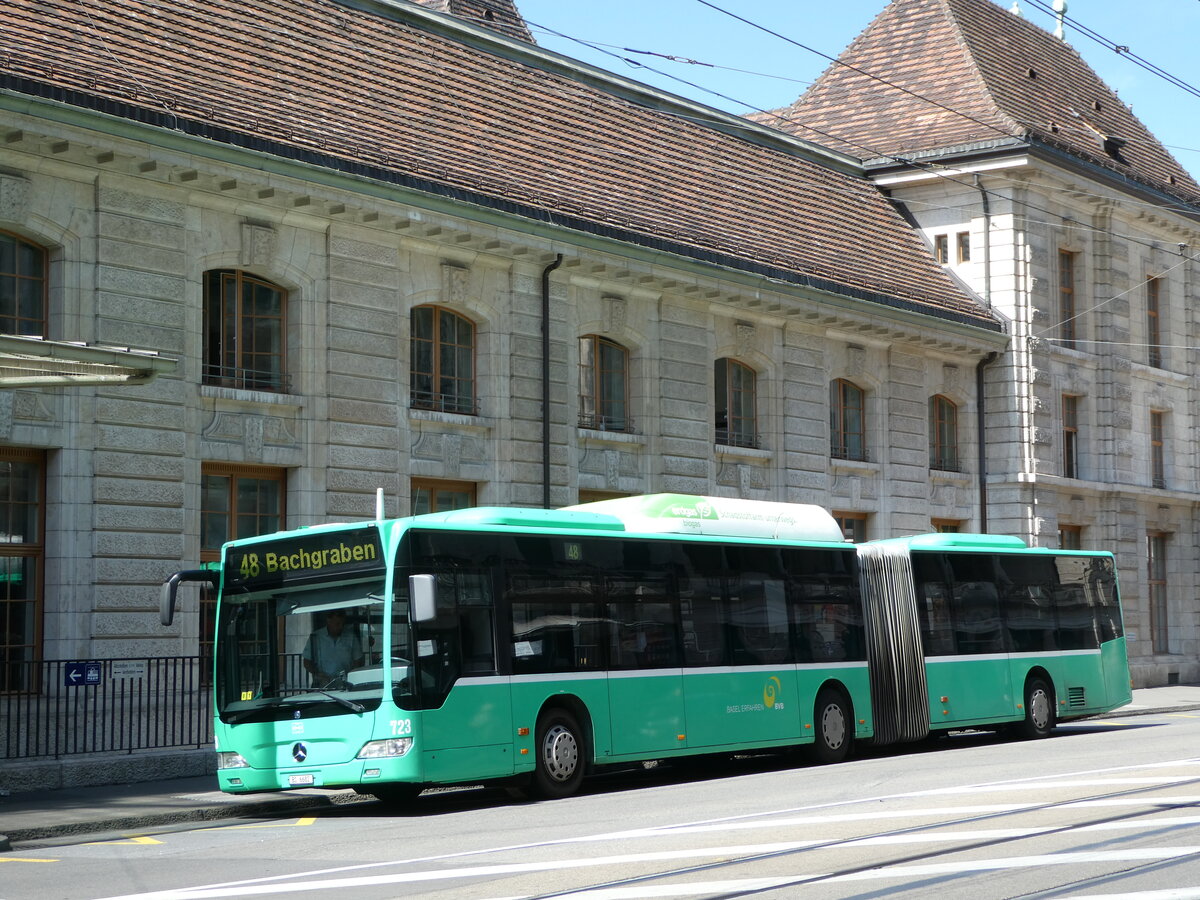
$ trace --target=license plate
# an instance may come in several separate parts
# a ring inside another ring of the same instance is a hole
[[[290,775],[288,779],[290,786],[296,786],[313,785],[316,777],[312,774],[301,774],[299,775]]]

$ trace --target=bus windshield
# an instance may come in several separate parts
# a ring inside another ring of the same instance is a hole
[[[216,676],[218,710],[223,720],[231,723],[279,718],[271,711],[286,708],[288,716],[296,705],[328,704],[330,713],[378,708],[383,688],[384,613],[383,578],[366,581],[336,581],[288,589],[225,596],[220,608]],[[392,656],[392,679],[400,683],[407,675],[406,660]]]
[[[297,540],[229,546],[218,610],[215,679],[217,712],[229,724],[292,718],[299,707],[305,707],[305,716],[366,712],[381,705],[385,680],[385,659],[392,683],[405,682],[408,676],[407,629],[403,646],[389,654],[385,641],[385,570],[379,558],[377,535],[364,531],[353,537],[306,536]]]

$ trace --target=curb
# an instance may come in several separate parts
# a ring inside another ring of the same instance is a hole
[[[226,803],[218,805],[174,809],[169,811],[143,813],[85,822],[73,822],[9,830],[7,835],[0,834],[0,852],[12,851],[14,843],[25,843],[77,836],[113,833],[125,837],[129,831],[194,822],[208,822],[240,817],[258,817],[314,809],[326,809],[354,802],[364,802],[368,799],[355,794],[336,794],[331,796],[319,796],[279,797],[255,801]]]
[[[1181,704],[1163,707],[1138,707],[1134,708],[1128,707],[1123,707],[1105,714],[1099,714],[1087,717],[1088,719],[1103,718],[1112,718],[1131,717],[1147,715],[1159,715],[1180,712],[1200,710],[1200,703],[1194,704]]]

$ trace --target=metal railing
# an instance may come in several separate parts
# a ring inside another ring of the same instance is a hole
[[[634,433],[634,423],[632,417],[606,415],[586,413],[579,413],[578,427],[591,430],[622,433]]]
[[[0,760],[55,758],[76,754],[135,751],[171,748],[201,748],[212,744],[212,691],[202,676],[211,664],[197,656],[103,660],[4,661],[0,687]]]

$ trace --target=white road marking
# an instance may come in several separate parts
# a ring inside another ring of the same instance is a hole
[[[1094,777],[1129,772],[1200,766],[1200,757],[1099,769],[946,788],[898,793],[664,826],[470,850],[450,854],[367,863],[118,897],[106,900],[201,900],[212,897],[255,896],[305,890],[319,890],[346,885],[389,884],[454,877],[474,877],[610,864],[614,861],[656,861],[716,855],[779,852],[784,849],[801,849],[828,841],[809,841],[685,851],[538,864],[514,864],[502,866],[470,866],[459,869],[374,876],[330,878],[335,875],[398,866],[435,863],[499,853],[641,837],[655,837],[706,831],[715,831],[843,821],[940,814],[961,815],[966,810],[999,812],[1044,806],[1043,802],[932,809],[860,814],[810,815],[816,812],[915,797],[1072,787],[1170,784],[1193,780],[1199,776],[1190,774],[1154,777],[1118,778]],[[1117,798],[1056,804],[1063,808],[1115,805],[1166,806],[1200,802],[1200,797]]]
[[[1151,848],[1096,852],[1078,852],[934,864],[885,867],[835,877],[819,874],[800,874],[779,877],[665,884],[648,884],[590,889],[559,895],[559,900],[637,900],[641,898],[683,897],[709,893],[717,894],[798,886],[820,880],[824,884],[1011,870],[1037,867],[1135,861],[1162,861],[1200,854],[1200,845],[1170,848]],[[1195,900],[1200,897],[1200,889],[1107,895],[1112,899],[1133,900]],[[1098,895],[1087,895],[1086,900],[1099,900]]]

